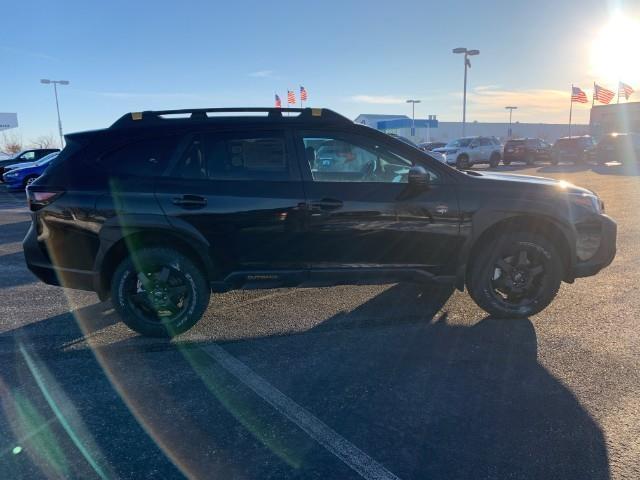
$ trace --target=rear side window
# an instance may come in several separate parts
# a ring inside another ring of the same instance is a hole
[[[480,146],[488,146],[492,145],[492,141],[488,138],[480,138],[479,141]]]
[[[220,134],[209,134],[205,133],[195,135],[187,148],[171,172],[172,176],[182,178],[221,180],[260,180],[283,181],[290,180],[290,163],[284,134],[274,133]]]
[[[105,154],[98,160],[99,167],[111,174],[127,176],[139,176],[144,177],[161,175],[166,169],[172,156],[175,152],[178,141],[177,137],[159,138],[149,139],[133,142],[118,149]]]

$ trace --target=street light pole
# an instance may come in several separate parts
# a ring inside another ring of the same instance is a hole
[[[512,116],[513,110],[517,109],[519,107],[515,106],[506,106],[505,109],[509,110],[509,123],[508,134],[508,138],[511,138],[512,134]]]
[[[41,84],[53,84],[54,88],[54,92],[56,105],[58,123],[58,127],[60,140],[60,145],[61,149],[64,148],[64,139],[61,120],[60,115],[59,103],[57,89],[57,84],[64,85],[69,85],[69,81],[65,80],[57,80],[41,79]]]
[[[415,135],[415,104],[417,103],[421,103],[421,100],[412,99],[408,99],[407,101],[406,99],[406,103],[411,103],[412,105],[412,123],[411,136],[414,137]]]
[[[460,48],[456,48],[451,52],[458,54],[464,54],[464,76],[463,99],[463,110],[462,133],[463,138],[466,133],[466,108],[467,86],[467,70],[471,65],[469,58],[471,56],[479,55],[480,51],[475,49],[470,50],[461,46]]]

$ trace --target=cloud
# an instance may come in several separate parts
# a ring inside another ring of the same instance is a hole
[[[403,97],[387,95],[376,96],[374,95],[357,95],[349,97],[349,101],[359,103],[373,104],[380,105],[388,105],[401,104],[405,103],[405,98]]]
[[[259,71],[255,71],[248,74],[249,77],[260,78],[274,78],[274,73],[276,73],[272,70],[257,70]]]
[[[13,47],[4,46],[0,46],[0,50],[5,52],[11,54],[22,56],[26,56],[37,59],[51,61],[55,62],[59,62],[61,60],[58,58],[44,53],[31,51],[17,48]]]
[[[510,105],[519,107],[514,113],[514,119],[523,122],[550,122],[567,123],[570,100],[570,87],[565,90],[545,89],[531,89],[507,90],[494,86],[482,86],[473,88],[468,94],[468,116],[469,120],[488,121],[504,121],[507,116],[504,107]],[[588,111],[588,106],[574,104],[574,115],[580,120],[584,121]],[[461,99],[462,93],[455,93],[451,95]]]
[[[177,100],[198,100],[208,98],[204,95],[184,92],[158,92],[154,93],[144,92],[128,92],[106,91],[85,91],[79,90],[79,92],[97,95],[104,97],[115,99],[122,99],[126,100],[130,99]]]

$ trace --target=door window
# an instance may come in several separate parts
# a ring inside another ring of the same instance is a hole
[[[284,135],[275,133],[261,134],[212,134],[204,133],[195,135],[186,148],[182,156],[172,170],[172,176],[184,178],[223,180],[261,180],[282,181],[291,180],[290,168]]]
[[[305,159],[310,169],[313,182],[357,182],[390,183],[406,183],[412,162],[404,157],[381,146],[364,140],[339,137],[331,135],[311,135],[303,137]],[[436,178],[435,174],[431,172],[432,180]]]
[[[480,138],[479,141],[479,145],[484,147],[487,146],[491,146],[492,144],[492,142],[487,138]]]
[[[168,137],[148,139],[132,143],[106,154],[99,158],[97,162],[100,168],[111,174],[123,176],[158,176],[162,174],[168,166],[170,158],[176,149],[179,137],[171,136]]]
[[[36,155],[34,151],[29,151],[27,152],[26,152],[20,156],[20,159],[26,161],[31,161],[35,160]]]

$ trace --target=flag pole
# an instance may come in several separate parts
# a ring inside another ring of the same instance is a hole
[[[572,116],[573,96],[573,89],[574,87],[572,83],[572,85],[570,99],[570,106],[569,125],[569,137],[571,137],[571,130]]]
[[[595,103],[596,89],[596,83],[594,82],[593,84],[594,86],[592,98],[592,108],[593,108]]]
[[[617,92],[617,102],[619,105],[620,101],[620,89],[621,83],[619,79],[618,83]]]

